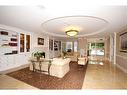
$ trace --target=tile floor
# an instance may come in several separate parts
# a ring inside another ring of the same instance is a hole
[[[127,89],[127,74],[122,71],[114,65],[108,62],[109,61],[101,60],[93,60],[94,61],[91,61],[88,63],[88,67],[87,68],[85,77],[82,89],[114,89],[112,90],[119,89]]]
[[[90,61],[87,68],[86,74],[82,88],[83,89],[87,89],[85,90],[90,89],[127,89],[127,74],[122,71],[114,65],[108,62],[109,61],[101,60],[92,60],[94,61]],[[25,83],[10,77],[6,75],[0,75],[0,89],[38,89],[36,88],[31,86]]]
[[[13,78],[6,75],[0,75],[0,89],[15,89],[13,90],[18,89],[38,89],[36,88],[31,86],[23,82]]]

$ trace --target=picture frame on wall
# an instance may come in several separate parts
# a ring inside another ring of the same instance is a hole
[[[120,34],[119,38],[120,36],[120,43],[119,41],[120,45],[119,43],[120,51],[120,52],[124,52],[127,53],[127,31],[123,32],[122,34]]]
[[[44,45],[44,38],[38,38],[38,45]]]

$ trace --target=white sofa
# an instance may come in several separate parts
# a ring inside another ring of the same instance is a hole
[[[68,72],[69,72],[70,69],[69,64],[71,60],[70,58],[64,58],[66,59],[60,58],[53,58],[53,61],[51,62],[50,73],[51,76],[55,76],[59,78],[61,78]],[[46,64],[42,64],[42,70],[43,70],[47,71],[48,69],[48,65]],[[30,70],[33,70],[33,66],[31,62],[30,65]],[[35,67],[35,68],[39,70],[39,66],[38,64],[37,66],[38,62]]]
[[[72,62],[73,61],[78,61],[78,59],[79,53],[77,52],[67,52],[65,56],[66,58],[70,58]]]

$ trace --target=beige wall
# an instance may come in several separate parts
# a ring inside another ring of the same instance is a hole
[[[87,39],[83,38],[79,38],[81,39],[78,39],[78,48],[81,49],[86,49],[87,47]]]
[[[116,64],[125,71],[127,71],[127,53],[123,52],[120,52],[119,43],[120,45],[119,41],[120,41],[119,35],[125,31],[121,31],[123,32],[119,32],[117,33],[116,46]],[[127,32],[127,29],[126,30]]]
[[[32,33],[32,37],[30,38],[32,38],[31,43],[32,41],[31,53],[37,51],[44,51],[46,54],[46,58],[49,58],[49,47],[48,49],[49,45],[49,36],[47,35],[45,35],[41,33]],[[38,45],[38,37],[43,38],[44,38],[44,45]]]
[[[87,56],[87,39],[83,38],[79,38],[78,41],[78,51],[81,55],[82,50],[85,50],[83,51],[85,56],[86,54]]]
[[[51,50],[49,50],[49,39],[52,39],[53,41],[56,40],[56,41],[61,41],[57,38],[47,35],[41,33],[33,33],[33,36],[32,36],[32,50],[31,50],[33,53],[34,51],[44,51],[46,53],[46,58],[53,58],[53,57],[57,57],[61,55],[61,51],[58,50],[58,51],[54,51],[54,48],[53,48],[53,50],[51,51]],[[39,45],[37,44],[37,39],[38,39],[38,37],[44,38],[44,45]],[[53,45],[54,45],[54,44]],[[54,47],[54,46],[53,46]]]

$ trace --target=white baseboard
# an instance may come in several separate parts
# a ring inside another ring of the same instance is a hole
[[[115,65],[119,68],[124,72],[127,73],[127,69],[124,68],[118,64]]]

